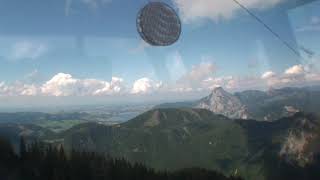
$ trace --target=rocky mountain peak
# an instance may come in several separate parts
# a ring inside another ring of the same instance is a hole
[[[227,92],[221,87],[217,87],[215,88],[214,88],[212,93]]]
[[[200,100],[196,108],[200,108],[207,109],[217,114],[219,114],[232,118],[248,119],[248,115],[247,111],[245,107],[237,97],[220,87],[214,89],[210,95]]]

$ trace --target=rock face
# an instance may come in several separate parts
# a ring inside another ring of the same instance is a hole
[[[230,118],[237,119],[248,119],[249,117],[248,113],[246,108],[237,97],[230,93],[226,92],[223,88],[219,87],[219,88],[214,89],[212,93],[208,96],[200,100],[198,104],[197,103],[196,108],[200,108],[209,110],[217,114],[220,114]]]
[[[288,117],[293,115],[298,112],[314,113],[315,114],[320,115],[319,109],[320,105],[320,89],[300,88],[291,88],[273,89],[266,92],[257,90],[249,90],[232,94],[227,92],[221,88],[216,88],[210,95],[202,99],[195,101],[179,102],[162,104],[153,108],[155,109],[178,108],[201,108],[209,110],[217,114],[224,115],[230,118],[249,119],[254,119],[260,121],[274,121],[284,117]]]
[[[292,118],[291,127],[288,131],[287,135],[285,135],[284,141],[281,148],[280,156],[287,158],[287,160],[297,162],[301,165],[308,163],[312,161],[313,157],[319,150],[319,123],[318,119],[313,117],[301,117],[293,116]]]

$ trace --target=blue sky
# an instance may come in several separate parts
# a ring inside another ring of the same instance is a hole
[[[286,0],[241,0],[244,4],[262,19],[287,42],[305,57],[300,59],[260,24],[231,1],[209,0],[163,0],[178,12],[183,23],[181,37],[177,43],[168,47],[151,47],[143,42],[136,31],[136,14],[149,1],[143,0],[36,0],[0,0],[0,83],[0,96],[34,95],[63,96],[74,96],[127,94],[152,93],[156,91],[165,92],[181,92],[198,91],[205,92],[217,86],[222,86],[231,91],[247,89],[261,89],[273,86],[277,87],[304,84],[314,84],[318,82],[317,70],[320,48],[319,42],[320,38],[320,1]],[[306,49],[315,53],[311,57],[306,55]],[[295,7],[294,5],[303,2],[308,3]]]

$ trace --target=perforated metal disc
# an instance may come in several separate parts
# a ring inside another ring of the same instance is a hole
[[[179,39],[181,32],[181,23],[179,18],[173,8],[166,4],[161,2],[150,2],[142,9],[140,11],[137,17],[137,28],[140,35],[144,41],[151,45],[156,46],[168,46],[174,43]]]

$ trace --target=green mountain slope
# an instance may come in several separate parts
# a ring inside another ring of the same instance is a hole
[[[229,172],[234,171],[247,152],[246,145],[246,140],[241,126],[222,116],[214,115],[211,111],[196,109],[162,109],[147,112],[128,122],[118,126],[110,127],[93,124],[82,125],[75,127],[64,133],[65,142],[65,146],[71,148],[71,147],[102,152],[107,152],[114,156],[125,157],[132,161],[138,161],[159,169],[176,169],[188,167],[206,167],[212,169],[220,169]]]
[[[268,175],[279,172],[279,163],[274,162],[287,162],[302,168],[309,164],[320,151],[320,119],[316,116],[300,113],[271,122],[250,120],[232,120],[221,115],[217,115],[208,110],[183,108],[181,109],[155,109],[147,112],[123,124],[110,126],[94,123],[86,123],[75,126],[70,129],[60,133],[53,133],[43,128],[32,125],[6,124],[0,125],[0,135],[6,134],[10,138],[18,142],[20,134],[34,139],[37,138],[43,141],[51,143],[63,143],[67,150],[93,151],[101,153],[107,153],[114,157],[123,157],[132,162],[140,162],[157,169],[162,169],[174,170],[183,168],[198,167],[221,171],[227,174],[237,174],[250,179],[267,179]]]
[[[201,109],[158,109],[147,112],[123,124],[115,126],[105,126],[92,123],[79,125],[63,133],[60,138],[64,138],[64,145],[69,149],[74,148],[82,150],[93,151],[104,153],[108,153],[116,157],[124,157],[133,162],[141,162],[157,169],[167,169],[171,170],[189,167],[200,167],[218,170],[228,174],[238,173],[250,179],[263,179],[267,168],[274,168],[265,162],[271,158],[282,159],[289,162],[296,163],[302,166],[312,161],[312,157],[320,151],[319,118],[301,113],[272,122],[262,122],[250,120],[245,121],[241,120],[232,120],[220,115],[216,115],[209,111]]]
[[[48,137],[50,137],[54,139],[57,139],[55,133],[45,128],[40,127],[40,126],[29,124],[24,124],[6,123],[0,123],[0,137],[10,140],[16,150],[20,149],[18,148],[20,141],[20,137],[24,137],[31,141],[41,139],[45,139]]]

